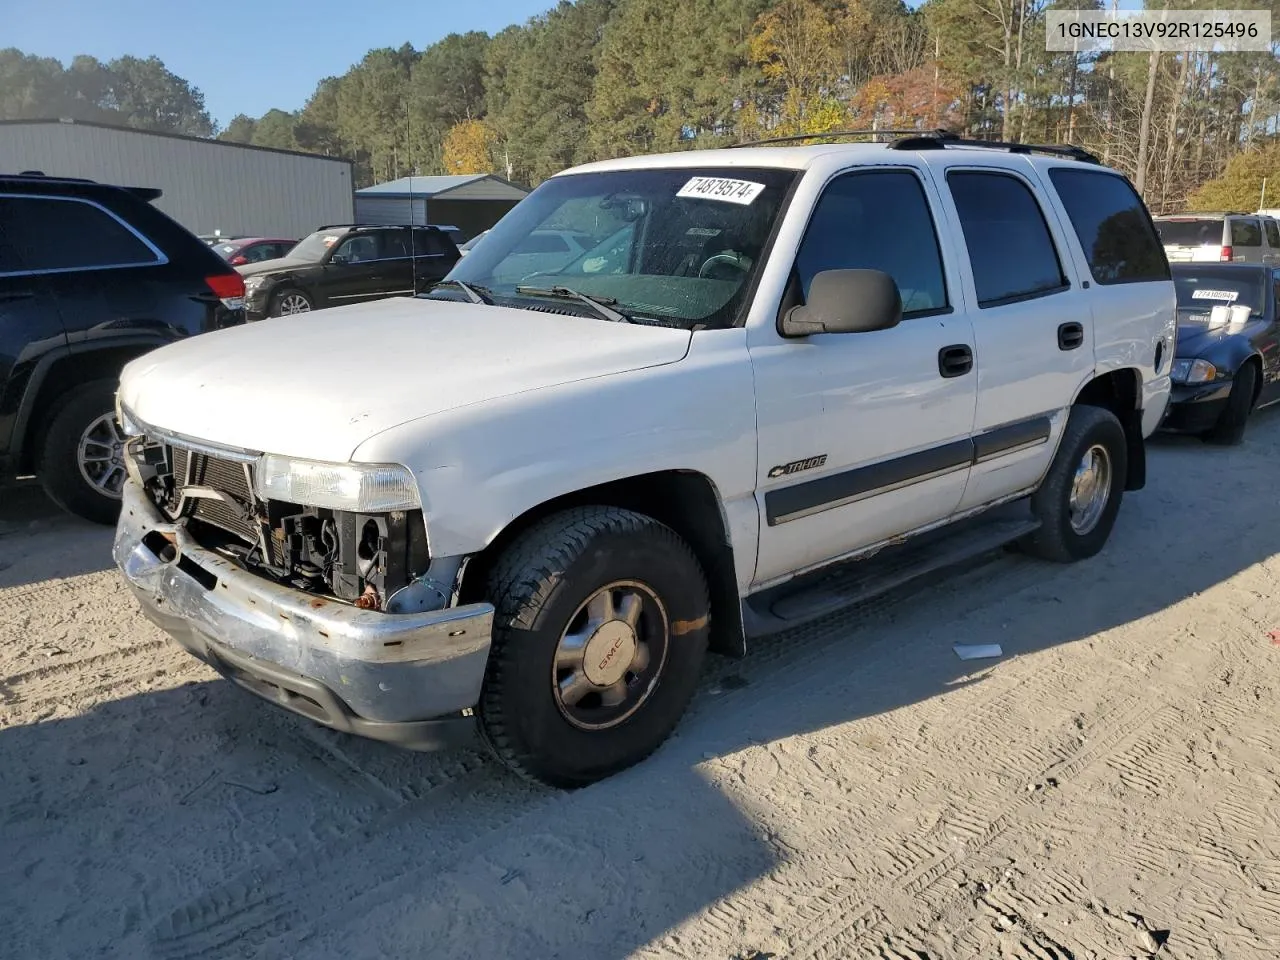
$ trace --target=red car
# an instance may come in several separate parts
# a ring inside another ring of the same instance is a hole
[[[297,243],[297,239],[259,238],[237,238],[212,244],[213,249],[233,266],[280,258],[284,257]]]

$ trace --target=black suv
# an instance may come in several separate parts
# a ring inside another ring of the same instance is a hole
[[[245,280],[249,320],[309,312],[316,309],[394,296],[419,294],[445,277],[460,257],[456,245],[445,232],[435,226],[335,225],[323,227],[298,243],[286,257],[237,267]]]
[[[28,174],[0,176],[0,486],[18,476],[36,473],[50,497],[67,510],[94,521],[111,524],[117,518],[125,470],[114,412],[114,395],[123,364],[156,347],[194,334],[245,323],[243,279],[211,248],[151,204],[161,191]]]

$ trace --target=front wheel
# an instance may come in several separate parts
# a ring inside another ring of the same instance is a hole
[[[1041,523],[1040,529],[1020,543],[1025,551],[1043,559],[1066,563],[1088,558],[1099,552],[1106,543],[1117,516],[1127,477],[1127,445],[1124,430],[1116,416],[1104,408],[1080,405],[1072,408],[1055,458],[1043,482],[1031,499],[1032,512]]]
[[[1258,376],[1258,369],[1253,360],[1245,362],[1236,374],[1224,409],[1215,425],[1201,437],[1205,442],[1220,445],[1237,445],[1243,442],[1247,421],[1252,411]]]
[[[708,643],[709,601],[705,577],[691,549],[674,531],[646,515],[611,507],[582,507],[556,514],[536,524],[513,542],[501,556],[490,574],[488,594],[496,609],[491,650],[478,710],[482,737],[503,763],[524,776],[558,787],[579,787],[641,762],[669,736],[691,700]]]
[[[315,307],[309,297],[301,291],[296,289],[285,289],[275,294],[272,299],[271,315],[276,317],[287,316],[311,312]]]

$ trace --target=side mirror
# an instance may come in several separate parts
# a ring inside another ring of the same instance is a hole
[[[331,258],[329,262],[335,265],[344,265],[350,262],[349,256],[345,254],[334,254]]]
[[[779,332],[786,337],[800,337],[823,333],[857,333],[888,329],[897,325],[902,319],[902,301],[896,282],[885,272],[868,269],[839,269],[820,272],[812,279],[807,303],[790,309],[779,321]]]

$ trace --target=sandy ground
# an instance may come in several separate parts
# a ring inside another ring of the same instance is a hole
[[[984,958],[1273,958],[1280,935],[1279,651],[1267,634],[1280,624],[1280,413],[1261,414],[1244,447],[1226,451],[1162,440],[1152,452],[1149,488],[1126,499],[1110,547],[1092,562],[1061,568],[1008,555],[940,582],[757,645],[744,662],[713,659],[699,698],[674,739],[642,767],[573,794],[531,787],[476,753],[413,755],[332,734],[256,701],[172,647],[138,615],[108,560],[109,532],[60,516],[33,491],[6,492],[0,520],[0,954],[6,957],[521,958]],[[953,642],[1001,642],[1000,661],[960,662]]]

